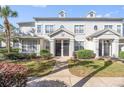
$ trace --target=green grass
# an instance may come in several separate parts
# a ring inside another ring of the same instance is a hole
[[[16,64],[21,64],[27,67],[28,69],[28,76],[42,76],[47,75],[52,71],[54,66],[56,62],[54,60],[48,61],[50,60],[43,60],[41,61],[37,61],[39,62],[35,61],[23,62],[16,62]]]
[[[69,65],[69,70],[73,75],[81,77],[86,76],[94,72],[96,72],[94,76],[107,77],[124,77],[124,64],[122,63],[115,62],[112,64],[108,66],[104,66],[104,62],[103,60],[89,61],[70,61],[72,60],[68,61]]]

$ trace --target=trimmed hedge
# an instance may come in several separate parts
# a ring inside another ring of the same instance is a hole
[[[6,59],[16,60],[21,59],[29,59],[36,58],[36,54],[34,53],[28,54],[18,53],[13,52],[5,54]]]
[[[95,56],[94,52],[91,50],[80,50],[76,52],[77,58],[81,59],[85,59],[94,58]]]
[[[4,53],[3,54],[7,53],[7,48],[0,48],[0,53]],[[19,53],[19,48],[11,48],[11,52]]]
[[[124,51],[120,51],[119,53],[119,57],[123,59],[124,59]]]
[[[43,59],[50,59],[52,55],[48,50],[42,50],[41,49],[40,54]]]
[[[12,63],[0,63],[0,87],[22,87],[26,86],[27,78],[27,68],[21,65],[19,65]]]

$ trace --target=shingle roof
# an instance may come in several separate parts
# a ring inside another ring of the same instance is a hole
[[[67,18],[69,17],[64,18],[54,17],[35,17],[33,18],[37,21],[40,20],[44,21],[48,20],[49,21],[123,21],[124,18],[96,18],[98,17],[94,18],[78,17],[71,17]]]

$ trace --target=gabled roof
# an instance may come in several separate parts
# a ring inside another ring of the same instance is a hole
[[[114,31],[111,29],[105,29],[94,33],[87,37],[89,39],[93,39],[91,38],[97,37],[103,34],[104,33],[108,32],[109,31],[118,36],[120,36],[120,34],[118,32]]]
[[[73,36],[75,35],[69,31],[65,28],[60,28],[55,31],[49,34],[49,36],[53,36],[53,35],[62,31],[63,31]]]

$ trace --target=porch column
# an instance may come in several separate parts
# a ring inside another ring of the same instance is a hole
[[[22,40],[19,40],[19,53],[23,52],[22,51]]]
[[[118,57],[119,49],[119,39],[115,39],[112,44],[112,57]]]
[[[42,38],[41,40],[40,38],[40,50],[44,49],[44,44],[42,43],[44,43]]]
[[[50,52],[54,57],[55,55],[55,46],[54,39],[51,39],[50,42]]]
[[[102,56],[104,56],[104,40],[102,40]]]
[[[74,39],[70,39],[70,40],[69,44],[70,42],[69,47],[69,56],[72,57],[74,53]]]
[[[63,40],[61,40],[61,55],[63,58]]]
[[[41,51],[40,44],[41,46],[40,40],[37,40],[37,54],[39,57],[40,53],[40,49]]]
[[[94,39],[95,47],[95,51],[94,51],[96,55],[97,58],[99,55],[99,39]]]

